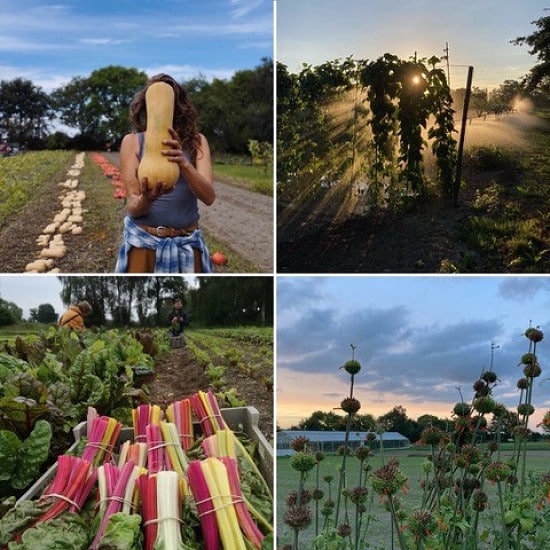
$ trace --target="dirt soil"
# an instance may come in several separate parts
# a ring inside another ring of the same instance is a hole
[[[202,223],[206,230],[258,267],[263,272],[273,272],[273,199],[216,181],[217,201],[210,207],[201,209]],[[125,212],[124,200],[113,200],[113,189],[108,178],[104,177],[97,168],[91,168],[92,159],[86,154],[86,170],[96,170],[92,185],[86,188],[87,198],[83,205],[85,209],[82,235],[64,235],[68,251],[64,258],[56,261],[56,267],[63,273],[113,273],[122,233],[122,222]],[[60,209],[58,182],[66,178],[64,169],[56,179],[41,188],[18,215],[0,232],[0,273],[24,273],[26,264],[37,259],[39,250],[35,240]],[[118,165],[118,154],[103,153],[113,165]]]
[[[200,390],[205,391],[209,389],[209,380],[203,369],[193,358],[187,347],[172,348],[168,355],[155,364],[155,374],[144,378],[144,382],[150,390],[150,399],[152,403],[158,404],[164,407],[171,402],[188,396]],[[266,372],[252,378],[246,376],[236,369],[229,369],[224,376],[228,388],[236,388],[239,396],[249,406],[255,407],[260,412],[260,423],[259,428],[270,442],[273,438],[273,391],[266,388],[261,382],[261,375],[272,376],[272,370],[266,368]],[[221,408],[229,406],[218,399]]]
[[[503,272],[502,266],[495,267],[456,237],[463,223],[474,211],[472,204],[476,190],[483,191],[494,178],[515,178],[514,174],[478,171],[465,164],[462,175],[469,185],[460,194],[458,207],[430,197],[411,205],[405,210],[394,212],[380,210],[342,215],[347,198],[335,188],[327,191],[326,197],[320,200],[318,195],[301,208],[291,205],[280,213],[277,244],[278,272],[302,273],[438,273],[447,259],[458,264],[466,256],[473,266],[472,272]],[[466,131],[466,147],[485,145],[528,151],[529,145],[524,133],[545,123],[531,115],[517,113],[497,120],[474,120]]]

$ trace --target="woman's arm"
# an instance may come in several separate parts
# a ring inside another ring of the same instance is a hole
[[[136,134],[128,134],[122,139],[120,150],[120,169],[122,180],[126,188],[127,206],[127,210],[130,215],[134,217],[138,217],[146,214],[149,210],[152,203],[162,194],[163,188],[162,183],[157,184],[156,188],[149,190],[145,177],[141,183],[138,179],[139,153],[139,142]]]
[[[200,133],[200,143],[197,155],[196,166],[194,166],[187,156],[182,150],[182,146],[176,133],[173,129],[169,129],[173,139],[163,141],[163,144],[171,147],[170,149],[162,150],[162,154],[166,156],[169,161],[178,163],[181,173],[186,179],[193,194],[200,200],[207,205],[211,205],[214,201],[216,196],[213,184],[213,177],[210,150],[207,139]]]

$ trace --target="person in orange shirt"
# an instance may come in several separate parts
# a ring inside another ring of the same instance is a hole
[[[90,303],[86,301],[82,301],[76,305],[71,305],[67,311],[62,315],[58,322],[58,328],[66,328],[71,330],[82,331],[86,328],[84,323],[84,319],[92,310]]]

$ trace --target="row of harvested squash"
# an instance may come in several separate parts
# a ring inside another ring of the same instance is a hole
[[[36,241],[39,248],[38,259],[25,265],[25,273],[59,272],[55,266],[55,260],[63,257],[67,251],[63,236],[68,233],[75,235],[82,234],[83,211],[82,204],[86,197],[85,191],[77,189],[78,185],[78,178],[84,165],[85,153],[78,153],[74,162],[68,171],[66,180],[58,184],[62,191],[59,197],[61,208],[55,215],[52,222],[43,229]]]

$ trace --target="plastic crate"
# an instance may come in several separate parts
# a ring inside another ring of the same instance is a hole
[[[231,430],[237,433],[243,433],[256,443],[259,460],[259,469],[266,480],[272,492],[274,479],[273,472],[274,456],[273,449],[259,429],[259,412],[252,406],[225,409],[221,409],[222,416]],[[35,498],[41,494],[48,483],[52,480],[55,475],[57,465],[54,464],[18,499],[17,503]],[[86,436],[87,423],[83,421],[73,428],[74,442],[65,453],[71,453],[78,445],[82,437]],[[117,447],[128,440],[133,440],[133,427],[122,427],[117,442]],[[195,432],[200,434],[200,428],[197,422],[194,422]]]

